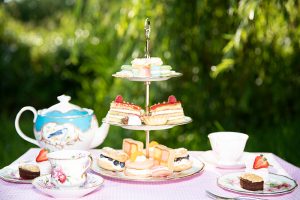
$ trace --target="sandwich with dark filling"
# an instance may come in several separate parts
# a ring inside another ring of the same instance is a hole
[[[122,151],[116,150],[109,147],[104,147],[101,151],[100,157],[97,160],[97,162],[98,166],[104,169],[112,171],[123,171],[125,168],[125,162],[128,158],[128,155]]]

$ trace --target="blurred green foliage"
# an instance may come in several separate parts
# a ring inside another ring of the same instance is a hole
[[[210,146],[207,137],[210,132],[226,130],[244,132],[251,135],[246,147],[246,151],[272,152],[300,167],[300,138],[297,134],[300,129],[300,49],[299,2],[295,0],[280,1],[276,0],[265,1],[261,0],[220,1],[214,0],[169,1],[147,0],[142,1],[66,0],[62,1],[44,0],[28,0],[12,1],[8,0],[0,4],[0,74],[1,78],[0,93],[1,116],[0,167],[7,165],[33,146],[20,138],[14,128],[14,119],[18,110],[27,105],[31,105],[38,109],[49,107],[57,102],[56,97],[64,93],[72,96],[72,102],[81,106],[94,109],[99,121],[105,116],[113,99],[120,94],[128,101],[143,105],[145,100],[145,86],[141,83],[113,78],[111,75],[119,70],[122,64],[129,64],[132,59],[144,56],[144,19],[149,16],[151,23],[151,55],[160,57],[175,70],[184,74],[181,78],[151,84],[150,103],[164,102],[170,94],[174,94],[183,104],[185,114],[193,118],[193,123],[168,130],[151,132],[151,139],[172,147],[183,146],[191,150],[209,150]],[[145,140],[145,133],[125,130],[118,127],[112,127],[104,145],[120,148],[122,138],[129,137]],[[32,115],[28,113],[22,117],[21,127],[32,137]]]

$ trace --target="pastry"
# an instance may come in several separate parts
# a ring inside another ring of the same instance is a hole
[[[152,174],[151,168],[152,168],[154,164],[153,160],[147,159],[145,155],[141,151],[137,151],[132,154],[131,153],[130,159],[127,160],[125,164],[126,167],[124,173],[127,176],[141,177],[145,178],[146,177],[150,177]]]
[[[132,70],[133,76],[138,77],[148,77],[152,76],[152,67],[154,70],[154,68],[162,65],[163,63],[161,59],[157,57],[153,57],[151,58],[137,58],[135,59],[131,62],[132,66]]]
[[[151,65],[150,64],[149,59],[145,58],[136,58],[131,62],[132,66],[132,70],[133,76],[138,77],[149,77],[151,76],[150,69]]]
[[[254,174],[248,173],[244,173],[240,178],[240,186],[244,189],[253,191],[262,190],[263,190],[263,187],[264,183],[263,178]]]
[[[152,158],[154,161],[155,166],[159,165],[167,167],[171,170],[173,171],[174,167],[174,158],[175,154],[174,150],[162,145],[156,145],[154,148],[153,156]]]
[[[269,180],[269,172],[268,168],[270,165],[266,157],[262,155],[258,155],[260,156],[255,156],[255,158],[250,156],[246,162],[246,173],[249,173],[254,174],[263,178],[264,182],[268,182]],[[254,162],[253,160],[254,158]]]
[[[183,148],[177,148],[179,149],[174,149],[175,153],[174,160],[174,171],[180,172],[191,168],[192,166],[192,162],[189,158],[189,155],[187,149]]]
[[[108,112],[107,118],[106,120],[111,123],[115,123],[120,124],[122,123],[122,119],[130,115],[134,115],[138,117],[140,117],[143,113],[144,112],[142,108],[141,107],[124,101],[122,96],[120,95],[118,95],[115,100],[111,103],[110,108],[110,109]]]
[[[24,179],[29,180],[33,179],[39,176],[40,176],[40,170],[38,166],[34,164],[23,164],[18,167],[19,169],[19,173],[20,177]]]
[[[151,106],[150,109],[149,116],[151,116],[150,123],[153,122],[160,122],[163,124],[176,124],[184,122],[185,118],[182,106],[180,101],[177,101],[175,96],[171,95],[168,99],[168,102],[159,103]],[[143,121],[145,124],[149,123],[149,121],[146,115],[146,121],[144,116],[143,118],[145,120]],[[165,117],[167,121],[165,121],[160,119],[164,119]],[[153,118],[157,118],[157,120],[156,120]],[[159,123],[155,124],[158,125],[158,124]]]
[[[152,66],[151,68],[151,72],[150,72],[152,77],[165,76],[170,75],[172,67],[171,69],[171,66],[165,65],[161,65],[163,66]]]
[[[104,147],[101,151],[100,158],[97,159],[97,162],[98,166],[104,169],[112,171],[123,171],[125,166],[125,162],[128,158],[127,154],[122,151],[115,150],[109,147]]]
[[[173,174],[173,171],[168,168],[169,167],[161,166],[155,166],[151,169],[152,177],[164,177],[169,176]]]
[[[117,76],[120,77],[131,77],[133,76],[132,69],[131,65],[124,65],[120,68],[122,69],[121,71],[116,73]]]
[[[124,139],[123,138],[123,143],[122,148],[125,153],[130,157],[131,155],[132,154],[136,152],[137,151],[141,152],[142,150],[143,152],[143,143],[139,141],[138,141],[128,138]]]

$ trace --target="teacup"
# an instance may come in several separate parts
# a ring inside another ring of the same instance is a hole
[[[88,151],[76,150],[62,150],[49,153],[47,156],[50,162],[51,166],[51,182],[58,187],[78,187],[84,185],[87,179],[87,171],[92,163],[92,159],[91,155]]]
[[[210,133],[208,136],[213,151],[216,155],[218,160],[218,163],[221,164],[227,165],[234,164],[240,159],[244,151],[245,146],[248,138],[249,136],[243,133],[233,132],[213,132],[215,133]]]

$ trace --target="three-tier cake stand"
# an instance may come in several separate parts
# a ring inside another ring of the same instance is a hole
[[[123,180],[138,181],[147,181],[145,182],[172,180],[179,179],[193,175],[202,172],[204,168],[204,163],[194,157],[190,157],[193,159],[193,164],[191,168],[187,170],[179,172],[175,172],[171,175],[166,177],[152,177],[142,178],[126,176],[123,172],[105,170],[97,166],[97,164],[93,163],[92,170],[95,172],[107,177]],[[145,131],[146,137],[146,156],[149,157],[149,149],[150,135],[150,131],[157,130],[163,130],[173,128],[174,126],[186,124],[191,122],[192,120],[191,118],[186,116],[183,122],[176,124],[154,125],[129,125],[118,123],[110,123],[108,119],[103,118],[103,122],[108,123],[115,126],[119,126],[125,129],[134,130],[141,130]],[[164,81],[174,77],[178,77],[183,74],[177,72],[173,72],[168,75],[163,76],[147,77],[123,76],[118,75],[118,73],[111,75],[118,78],[124,78],[130,80],[128,81],[144,82],[146,89],[145,108],[146,114],[149,114],[149,98],[150,100],[149,94],[150,86],[151,82]],[[149,19],[146,19],[145,24],[145,36],[146,40],[145,55],[146,58],[150,58],[149,48],[150,38],[150,23]]]
[[[149,101],[150,97],[149,94],[150,86],[151,82],[158,81],[164,81],[174,77],[178,77],[183,75],[180,73],[176,72],[166,76],[145,77],[119,76],[117,74],[113,74],[114,77],[121,78],[125,78],[131,81],[145,82],[144,83],[146,87],[145,102],[145,107],[146,115],[150,114],[149,113]],[[193,120],[189,117],[185,117],[185,119],[182,123],[176,124],[169,124],[157,126],[158,125],[137,125],[139,126],[120,124],[111,124],[114,125],[121,126],[122,128],[132,130],[144,130],[146,134],[146,156],[149,157],[149,149],[150,135],[150,131],[155,130],[160,130],[169,129],[175,126],[189,123]],[[145,21],[145,27],[144,27],[146,43],[145,48],[145,56],[146,58],[150,58],[150,53],[149,49],[150,41],[150,33],[151,31],[150,22],[148,18]]]

